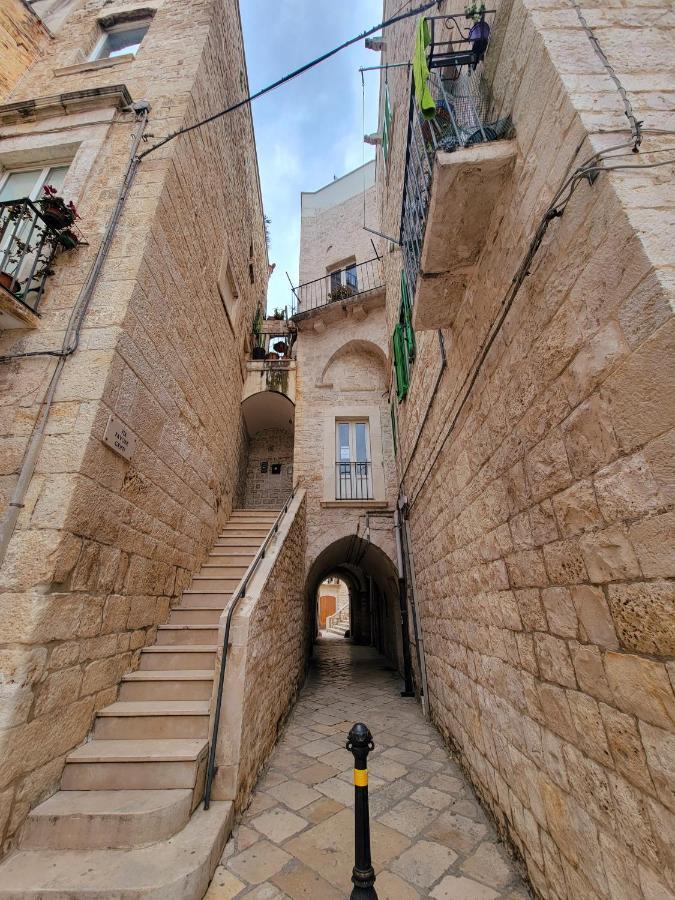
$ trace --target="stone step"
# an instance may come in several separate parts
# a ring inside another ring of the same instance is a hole
[[[216,567],[223,566],[236,565],[241,567],[246,570],[255,557],[251,547],[251,553],[243,552],[240,547],[232,550],[225,548],[217,548],[217,551],[213,550],[210,553],[207,562],[203,565]]]
[[[168,625],[190,624],[217,625],[219,621],[221,612],[220,608],[206,607],[184,607],[180,606],[173,609],[170,614]]]
[[[234,593],[232,592],[199,592],[185,591],[181,599],[181,608],[190,609],[197,607],[205,608],[209,607],[222,609],[226,607]]]
[[[231,592],[235,590],[241,581],[241,576],[237,577],[230,577],[214,576],[207,574],[201,574],[194,577],[190,589],[192,591],[220,591]]]
[[[95,740],[82,745],[67,756],[62,779],[62,790],[174,789],[181,788],[195,789],[201,797],[208,744],[207,739],[121,740]]]
[[[271,524],[268,528],[267,524],[258,525],[254,524],[226,524],[218,536],[222,538],[236,537],[240,536],[264,538],[270,530]]]
[[[146,701],[118,701],[98,711],[93,734],[95,740],[138,740],[195,739],[208,737],[210,700],[194,701]]]
[[[159,646],[155,645],[144,649],[141,654],[139,668],[144,671],[153,670],[208,669],[213,670],[215,663],[216,645],[166,646]]]
[[[45,849],[55,850],[125,848],[140,847],[167,839],[184,827],[189,820],[192,796],[192,791],[188,789],[166,790],[66,791],[60,791],[31,811],[22,829],[20,847],[28,850]]]
[[[209,810],[198,809],[184,828],[170,839],[157,842],[148,847],[129,850],[21,850],[11,855],[0,867],[0,900],[74,900],[202,900],[232,828],[234,810],[231,802],[213,802]]]
[[[124,675],[120,687],[119,697],[120,701],[185,700],[210,700],[212,694],[214,673],[212,668],[204,670],[153,670],[138,671]]]
[[[176,646],[214,644],[218,642],[218,627],[206,624],[169,624],[157,626],[157,646]]]
[[[212,578],[216,577],[240,580],[247,570],[250,561],[245,565],[231,565],[226,562],[213,562],[209,560],[203,566],[195,578],[199,578],[203,577]]]
[[[236,535],[238,536],[230,537],[217,538],[209,554],[209,561],[214,554],[219,556],[219,551],[224,550],[230,550],[239,553],[251,553],[251,560],[255,555],[263,542],[264,536],[260,537],[255,537]]]

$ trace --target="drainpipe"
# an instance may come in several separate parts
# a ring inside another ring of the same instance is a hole
[[[399,575],[398,579],[399,599],[401,619],[403,661],[404,671],[404,688],[400,696],[411,697],[415,696],[412,674],[410,651],[409,624],[406,584],[406,570],[402,542],[400,510],[396,508],[394,515],[394,529],[396,537],[397,566]]]
[[[107,256],[113,236],[139,163],[137,153],[147,122],[150,105],[143,100],[132,105],[139,126],[134,136],[124,180],[119,192],[102,240],[84,285],[73,308],[57,363],[55,368],[36,423],[24,455],[19,475],[7,508],[0,524],[0,567],[3,565],[11,538],[14,532],[35,468],[42,445],[48,419],[55,393],[68,357],[72,355],[78,347],[81,327],[102,268]]]
[[[397,510],[400,532],[400,540],[407,571],[410,576],[410,584],[411,606],[413,617],[413,626],[416,644],[418,662],[422,684],[422,690],[421,695],[423,712],[425,716],[429,715],[427,679],[423,640],[419,623],[417,603],[417,593],[414,563],[411,551],[410,538],[404,511],[408,503],[404,496],[400,496]]]

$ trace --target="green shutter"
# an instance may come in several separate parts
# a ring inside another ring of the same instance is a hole
[[[403,327],[408,361],[410,362],[414,361],[416,354],[416,343],[414,330],[412,326],[412,312],[405,270],[401,270],[401,298],[400,321]]]
[[[397,397],[400,402],[406,395],[408,388],[408,377],[404,334],[401,324],[397,323],[392,337],[394,364],[396,380]]]
[[[395,408],[392,402],[390,405],[390,410],[392,430],[393,444],[394,453],[397,454],[397,428],[396,421]]]

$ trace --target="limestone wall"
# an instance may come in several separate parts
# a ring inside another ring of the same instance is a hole
[[[225,669],[224,701],[218,745],[218,769],[214,785],[214,799],[233,799],[238,810],[245,806],[260,771],[276,742],[279,731],[303,681],[311,649],[310,616],[304,600],[302,563],[306,548],[306,504],[304,490],[299,490],[280,524],[279,531],[234,615],[230,649]],[[221,619],[221,635],[225,624],[226,611]]]
[[[291,492],[293,481],[293,434],[281,429],[267,429],[256,434],[249,440],[247,451],[247,469],[244,507],[251,508],[280,509]],[[281,466],[280,472],[276,475],[271,467],[276,464]],[[265,473],[261,469],[261,463],[267,463]]]
[[[520,855],[538,896],[559,900],[669,897],[675,887],[672,863],[672,774],[665,761],[672,755],[674,726],[672,613],[673,391],[672,249],[673,167],[615,172],[581,184],[561,219],[555,219],[473,383],[480,351],[540,217],[567,173],[598,149],[629,140],[621,102],[567,2],[501,3],[488,69],[498,112],[512,115],[519,152],[515,172],[494,211],[480,266],[452,328],[444,333],[447,363],[443,369],[437,333],[418,333],[418,354],[407,399],[399,407],[399,471],[405,474],[428,676],[431,714]],[[673,97],[672,28],[665,1],[655,0],[636,9],[634,4],[583,3],[586,16],[630,93],[646,127],[675,127],[663,98]],[[385,233],[398,230],[408,102],[403,72],[388,73],[395,120],[388,182],[378,173],[378,199]],[[668,158],[647,152],[673,145],[672,137],[647,133],[639,157],[626,148],[616,162],[640,164]],[[389,34],[383,62],[405,60],[412,47],[412,23]],[[389,328],[398,312],[400,255],[387,256]]]
[[[95,709],[114,700],[120,674],[135,665],[140,646],[154,641],[155,630],[200,564],[237,497],[244,435],[240,417],[243,343],[256,303],[266,295],[267,263],[253,136],[248,110],[171,143],[141,163],[83,327],[78,351],[67,362],[56,395],[39,461],[0,578],[0,653],[3,663],[0,798],[0,827],[7,845],[30,807],[57,787],[65,754],[86,736]],[[105,68],[55,75],[54,70],[77,63],[97,34],[95,17],[111,11],[102,0],[90,0],[77,6],[58,32],[52,54],[34,65],[11,99],[25,99],[124,82],[134,99],[148,99],[152,106],[148,131],[158,137],[221,108],[229,97],[247,87],[237,4],[179,0],[161,2],[136,59]],[[81,228],[90,245],[59,258],[44,299],[39,329],[0,334],[1,353],[59,347],[64,326],[89,268],[122,181],[135,125],[130,113],[92,109],[1,127],[0,165],[6,150],[35,156],[59,141],[76,152],[63,192],[81,209]],[[13,486],[26,443],[55,363],[43,357],[2,366],[2,488],[6,497]],[[136,449],[129,463],[112,452],[101,441],[110,412],[121,418],[136,436]],[[239,320],[228,321],[216,284],[226,247],[238,289]]]
[[[373,179],[374,173],[374,164],[370,163],[363,168],[347,175],[316,192],[302,195],[301,239],[299,276],[301,284],[325,276],[327,269],[348,260],[354,260],[357,264],[374,258],[376,254],[371,240],[380,240],[364,230],[364,185],[365,189],[365,210],[366,224],[376,229],[376,191]],[[340,182],[348,179],[348,187],[338,193]],[[330,200],[322,201],[322,194],[329,194]],[[334,194],[337,202],[331,202]]]
[[[5,98],[26,70],[47,47],[50,41],[49,33],[39,18],[25,0],[4,0],[0,10],[0,56],[2,63],[0,70],[0,101]]]

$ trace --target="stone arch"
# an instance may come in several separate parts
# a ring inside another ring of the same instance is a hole
[[[331,388],[341,391],[371,391],[384,390],[386,385],[387,357],[381,347],[372,341],[360,339],[354,339],[346,342],[334,351],[324,366],[319,379],[319,386]]]

